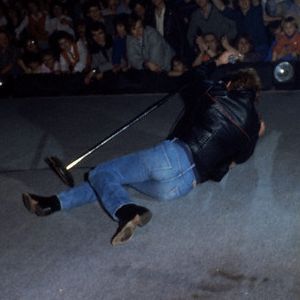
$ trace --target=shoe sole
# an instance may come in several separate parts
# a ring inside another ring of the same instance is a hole
[[[38,201],[34,200],[30,195],[31,194],[26,193],[22,195],[24,205],[28,211],[32,213],[32,214],[36,214],[38,216],[43,216],[47,215],[47,212],[46,212],[38,206]]]
[[[120,231],[113,237],[112,241],[112,245],[114,246],[122,244],[126,242],[131,239],[137,226],[141,227],[145,225],[151,220],[152,216],[151,212],[149,211],[148,211],[141,215],[137,214],[133,219],[126,223]]]

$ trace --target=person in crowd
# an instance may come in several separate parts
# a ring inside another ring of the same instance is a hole
[[[0,75],[3,76],[12,75],[16,66],[17,53],[17,49],[14,46],[11,41],[11,37],[8,33],[8,32],[2,29],[2,31],[0,28]]]
[[[284,0],[266,0],[265,2],[265,6],[267,13],[271,16],[277,16],[283,18],[284,16],[285,11],[287,10],[291,2],[291,0],[286,1]]]
[[[107,33],[111,35],[113,34],[114,30],[113,22],[114,18],[114,16],[110,16],[110,15],[103,16],[102,9],[98,1],[92,0],[88,0],[84,5],[84,9],[86,18],[86,22],[87,28],[94,24],[95,23],[100,23],[104,24]]]
[[[26,38],[24,41],[23,46],[17,58],[17,64],[22,73],[29,74],[32,72],[32,71],[27,62],[32,58],[33,60],[37,60],[36,57],[40,57],[41,49],[40,49],[38,41],[33,39],[34,38]]]
[[[179,77],[183,75],[184,74],[189,71],[189,69],[186,63],[178,56],[174,56],[172,59],[171,64],[171,69],[168,73],[168,76],[171,77]]]
[[[273,0],[267,0],[266,6],[267,4],[268,11],[271,16],[278,17],[282,20],[282,19],[287,17],[290,16],[294,17],[297,23],[299,29],[300,23],[300,0],[287,0],[283,1]]]
[[[5,5],[0,3],[0,30],[5,29],[7,25],[8,22],[5,11],[6,11],[6,9]]]
[[[21,33],[26,30],[27,35],[38,41],[39,45],[43,49],[48,47],[48,39],[49,35],[47,31],[49,20],[49,16],[46,11],[42,11],[40,5],[38,1],[31,0],[27,2],[27,8],[28,12],[25,16],[21,23],[15,31],[16,33],[16,37],[19,38]]]
[[[47,31],[49,35],[50,35],[57,31],[64,31],[68,33],[74,37],[75,35],[73,27],[73,21],[70,16],[68,16],[64,7],[63,3],[57,0],[56,0],[51,3],[50,10],[51,16],[52,16],[47,24]]]
[[[41,66],[42,66],[40,53],[28,53],[24,56],[25,70],[25,74],[41,74]]]
[[[267,29],[264,22],[264,16],[262,6],[259,0],[238,0],[238,7],[232,7],[224,4],[223,0],[212,0],[216,7],[221,11],[222,15],[236,22],[236,27],[239,35],[244,34],[248,34],[253,41],[255,50],[261,55],[262,59],[265,59],[268,51],[269,45],[269,39]]]
[[[278,37],[278,38],[274,45],[273,50],[272,57],[272,61],[285,60],[295,60],[299,59],[300,51],[300,33],[298,30],[298,26],[296,20],[292,17],[288,17],[283,19],[281,24],[282,32]]]
[[[7,9],[7,23],[6,28],[12,37],[16,38],[16,30],[20,25],[22,21],[22,18],[21,13],[17,8],[13,6],[9,6]],[[23,36],[19,34],[19,37],[22,41]]]
[[[119,0],[106,0],[104,4],[104,9],[102,11],[103,16],[116,16],[118,13],[118,8],[120,3]]]
[[[60,53],[60,59],[59,57],[61,70],[64,73],[72,73],[81,72],[85,71],[88,66],[88,51],[85,45],[80,41],[76,42],[72,36],[62,30],[57,36],[57,41]]]
[[[124,72],[128,70],[127,49],[126,45],[127,43],[127,27],[128,15],[126,14],[121,14],[116,17],[115,22],[115,33],[113,37],[113,43],[112,62],[115,70],[123,71]]]
[[[285,12],[283,16],[285,18],[289,16],[294,18],[297,24],[297,25],[299,29],[300,23],[300,0],[291,0],[286,2],[288,2],[289,3],[288,7]]]
[[[56,60],[53,52],[49,49],[45,50],[41,53],[42,64],[40,68],[40,73],[45,74],[57,74],[55,75],[61,74],[60,66],[58,61]]]
[[[130,15],[132,12],[130,6],[130,0],[120,0],[120,2],[117,9],[117,14],[126,14]]]
[[[87,31],[87,28],[86,23],[83,19],[79,19],[75,24],[75,36],[77,40],[78,41],[79,41],[87,47],[88,47]]]
[[[196,56],[193,62],[192,63],[192,67],[197,67],[211,59],[215,58],[220,55],[223,51],[220,41],[214,33],[207,33],[202,35],[198,35],[195,40],[196,50]]]
[[[157,30],[149,26],[144,26],[143,20],[139,17],[134,15],[129,18],[128,23],[128,32],[129,34],[127,38],[127,55],[129,66],[135,69],[140,70],[148,70],[154,72],[159,73],[163,71],[168,72],[171,68],[171,61],[175,53],[174,51]]]
[[[133,235],[137,226],[144,226],[150,221],[152,214],[148,208],[136,204],[126,189],[129,186],[145,194],[158,199],[169,201],[185,196],[199,184],[209,180],[220,181],[234,165],[243,163],[251,157],[255,149],[259,135],[263,134],[264,124],[259,118],[256,107],[257,95],[260,89],[260,79],[254,69],[246,69],[233,74],[228,82],[209,82],[200,80],[182,91],[182,97],[188,95],[190,106],[177,124],[173,133],[174,138],[165,140],[150,148],[129,154],[100,164],[89,172],[87,181],[70,189],[48,197],[27,193],[23,193],[23,202],[27,210],[39,216],[46,216],[58,211],[69,209],[93,202],[100,201],[105,210],[114,220],[119,222],[119,226],[111,241],[114,246],[128,241]],[[211,65],[227,63],[231,53],[224,53]]]
[[[187,56],[189,53],[187,48],[188,44],[186,37],[186,33],[185,29],[183,25],[184,23],[177,13],[177,11],[170,6],[165,0],[152,0],[152,6],[149,7],[148,14],[149,16],[147,25],[149,25],[156,29],[164,38],[173,49],[178,56],[183,57]]]
[[[271,22],[268,24],[268,28],[270,43],[269,41],[270,47],[269,45],[268,53],[265,59],[265,61],[269,62],[272,61],[273,49],[278,39],[281,35],[282,34],[281,21],[273,21],[275,22]]]
[[[88,73],[85,78],[85,83],[89,84],[93,78],[94,79],[98,80],[102,79],[105,72],[111,71],[115,71],[112,61],[112,38],[105,32],[105,28],[103,24],[99,23],[95,23],[89,27],[88,31],[88,35],[91,35],[90,51],[91,55],[91,69]]]
[[[188,27],[192,13],[198,8],[198,6],[194,0],[173,0],[170,4],[172,3],[175,8],[176,6],[176,9],[181,18],[184,22],[184,26],[187,27]]]
[[[149,1],[145,0],[132,0],[130,3],[130,8],[133,14],[137,16],[141,19],[143,20],[144,24],[147,24],[148,20],[148,17]]]
[[[198,8],[192,13],[191,18],[188,29],[187,35],[188,41],[191,47],[193,47],[195,39],[197,35],[202,35],[209,32],[215,34],[217,38],[221,38],[222,36],[227,35],[230,40],[236,37],[236,29],[235,22],[226,17],[222,15],[216,7],[208,0],[195,0],[198,6]]]
[[[238,58],[238,62],[253,63],[255,63],[263,60],[260,54],[256,52],[252,41],[249,35],[245,34],[241,34],[234,40],[233,45],[233,47],[225,36],[221,40],[222,45],[225,50],[227,50],[236,51],[237,55],[235,56]]]

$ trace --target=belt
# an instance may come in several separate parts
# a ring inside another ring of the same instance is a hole
[[[193,168],[192,168],[197,184],[200,183],[200,177],[196,168],[192,153],[190,147],[185,143],[179,139],[177,138],[176,138],[172,141],[177,144],[184,150],[187,155],[189,161],[192,166],[193,164]]]

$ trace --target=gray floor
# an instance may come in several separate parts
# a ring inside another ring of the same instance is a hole
[[[110,240],[117,226],[96,203],[42,218],[29,214],[22,205],[21,194],[27,192],[50,195],[66,188],[46,165],[43,159],[49,155],[56,155],[67,163],[92,146],[163,95],[112,96],[42,99],[2,99],[0,113],[1,126],[0,173],[1,206],[0,213],[0,298],[5,300],[20,299],[32,300],[75,299],[133,300],[138,299],[152,300],[225,299],[252,299],[293,300],[300,299],[300,205],[299,170],[300,126],[300,92],[263,92],[260,110],[267,124],[266,136],[260,140],[254,156],[246,163],[233,169],[220,183],[209,182],[197,187],[187,197],[170,202],[158,202],[130,190],[131,195],[141,204],[150,208],[154,215],[150,224],[139,230],[128,244],[117,247],[110,246]],[[165,137],[181,108],[181,101],[175,97],[171,101],[99,150],[72,170],[77,183],[81,181],[88,168],[110,158],[152,145]]]

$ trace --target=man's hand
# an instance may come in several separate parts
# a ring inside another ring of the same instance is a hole
[[[151,62],[147,62],[145,63],[146,69],[147,67],[150,71],[159,73],[160,72],[162,71],[160,66],[158,64]]]
[[[240,56],[241,55],[237,52],[239,51],[233,50],[226,50],[228,51],[224,51],[215,61],[217,66],[224,65],[224,64],[228,64],[229,62],[229,57],[235,56],[238,60]]]
[[[195,41],[199,49],[202,53],[206,52],[208,49],[208,47],[204,40],[202,36],[197,36],[196,40]]]

